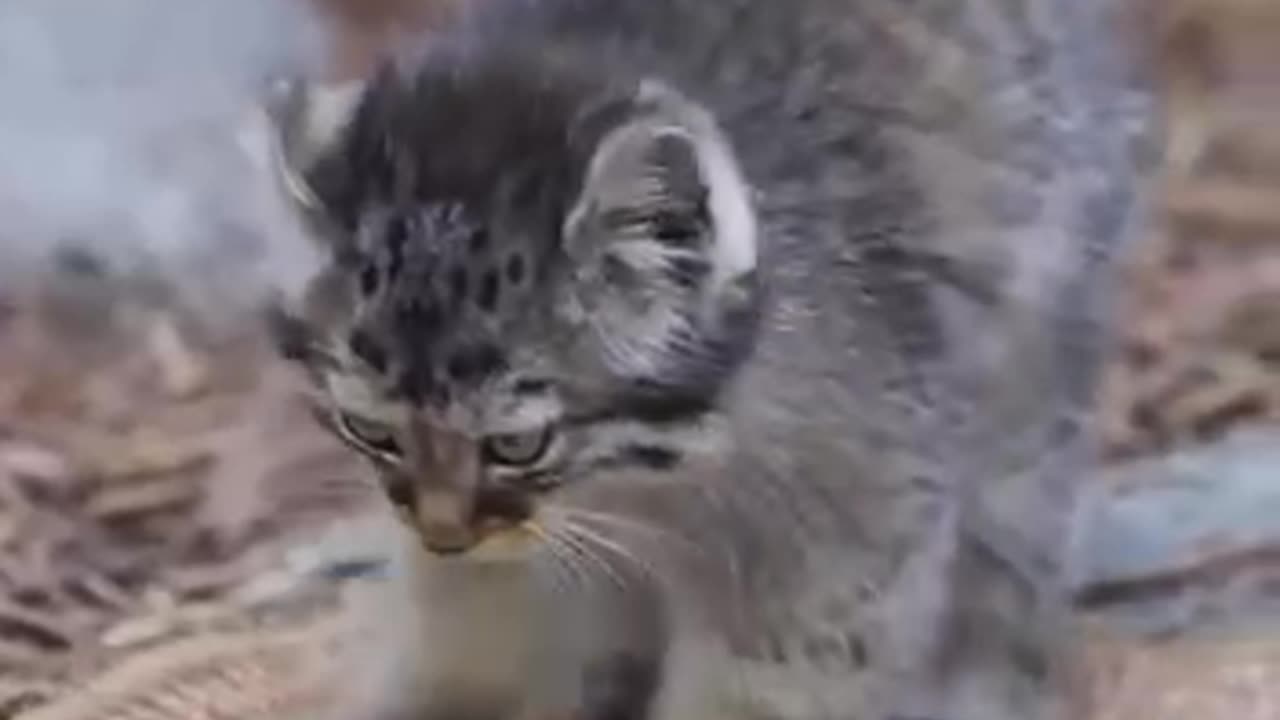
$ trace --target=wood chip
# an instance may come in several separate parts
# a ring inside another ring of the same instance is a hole
[[[1249,637],[1196,638],[1153,644],[1139,644],[1121,639],[1095,639],[1090,650],[1094,679],[1092,710],[1084,720],[1274,720],[1280,716],[1280,646],[1274,630]]]
[[[108,479],[118,479],[174,473],[193,469],[213,459],[211,449],[202,442],[194,442],[190,439],[164,438],[146,433],[135,437],[112,443],[113,447],[103,449],[93,467],[98,474]]]
[[[201,490],[199,486],[189,478],[159,477],[147,482],[108,485],[88,499],[85,509],[88,515],[99,520],[108,521],[173,510],[192,505],[198,500]]]
[[[161,385],[169,396],[181,399],[189,399],[209,389],[210,371],[207,362],[190,349],[169,317],[159,317],[151,323],[147,334],[148,348],[160,372]]]
[[[28,443],[11,443],[0,444],[0,472],[7,472],[15,476],[53,483],[65,483],[72,479],[75,470],[67,458],[51,450]]]

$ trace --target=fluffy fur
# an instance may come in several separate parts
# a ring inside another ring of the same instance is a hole
[[[425,464],[445,431],[467,442],[555,427],[557,452],[534,472],[473,471],[446,491],[473,497],[490,485],[512,488],[534,507],[536,549],[508,564],[429,556],[409,536],[402,607],[386,648],[391,689],[378,693],[381,717],[651,717],[1032,718],[1059,710],[1062,687],[1048,633],[1060,491],[1090,453],[1078,423],[1104,337],[1097,324],[1129,209],[1123,127],[1102,114],[1124,96],[1099,70],[1096,18],[1087,4],[1050,0],[1022,3],[811,0],[483,0],[456,28],[391,62],[364,88],[321,96],[293,87],[276,107],[286,188],[332,259],[305,296],[282,305],[276,317],[285,351],[311,371],[325,413],[352,413],[385,427],[406,461],[375,460],[390,495],[427,523]],[[1090,40],[1094,56],[1076,56],[1069,46]]]

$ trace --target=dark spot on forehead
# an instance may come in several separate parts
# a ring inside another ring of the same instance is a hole
[[[497,307],[500,291],[500,278],[497,270],[492,268],[484,273],[477,295],[476,300],[480,307],[487,312],[493,312]]]
[[[446,370],[451,378],[460,382],[470,382],[489,376],[497,372],[502,368],[504,361],[502,354],[495,345],[488,343],[480,343],[455,351],[449,358],[446,364]]]
[[[385,239],[389,260],[389,272],[393,277],[398,275],[403,264],[405,255],[405,248],[409,235],[408,221],[403,217],[398,215],[392,217],[388,222]]]
[[[453,300],[459,303],[465,299],[467,295],[469,284],[469,280],[466,268],[461,266],[455,266],[450,272],[450,290]]]
[[[482,254],[488,250],[490,243],[490,237],[488,231],[483,228],[476,228],[471,234],[468,241],[469,248],[473,255],[478,255]]]
[[[523,256],[517,253],[512,255],[508,260],[506,266],[506,270],[507,280],[513,285],[519,285],[523,280],[525,273],[525,264]]]
[[[395,315],[397,330],[406,335],[412,336],[437,332],[442,326],[444,319],[444,314],[440,306],[432,298],[422,297],[413,297],[399,307]]]
[[[377,266],[371,262],[365,265],[360,272],[359,278],[360,290],[361,294],[366,298],[371,296],[377,292],[379,284],[379,275]]]
[[[399,379],[396,388],[405,398],[418,405],[428,402],[442,407],[448,404],[451,396],[449,381],[441,375],[441,371],[423,360],[406,367]]]
[[[385,233],[385,240],[389,249],[398,253],[402,253],[409,234],[408,219],[402,214],[394,214],[388,218]]]

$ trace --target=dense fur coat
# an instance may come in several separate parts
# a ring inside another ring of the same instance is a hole
[[[330,121],[300,120],[298,94],[278,107],[287,180],[307,225],[331,255],[306,296],[284,304],[277,318],[287,352],[307,365],[341,432],[375,461],[391,495],[437,552],[471,546],[467,529],[448,524],[450,489],[414,484],[444,463],[484,486],[513,451],[542,459],[549,426],[557,428],[555,460],[525,462],[520,502],[624,519],[591,555],[595,581],[562,583],[538,562],[488,567],[430,556],[407,531],[398,608],[373,614],[388,636],[376,644],[382,717],[725,717],[982,719],[1049,717],[1062,710],[1053,562],[1071,483],[1090,463],[1091,444],[1080,423],[1107,335],[1099,324],[1134,204],[1123,89],[1095,6],[1070,0],[900,2],[888,0],[483,0],[452,29],[393,60],[365,89],[337,98]]]

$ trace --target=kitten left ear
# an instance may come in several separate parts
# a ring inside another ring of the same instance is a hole
[[[642,84],[634,97],[632,117],[605,133],[595,146],[577,204],[566,221],[563,233],[569,252],[588,265],[599,260],[628,266],[640,277],[674,263],[676,272],[700,266],[697,287],[712,296],[755,269],[756,261],[756,220],[749,189],[726,138],[708,112],[663,83],[651,81]]]
[[[322,203],[306,179],[309,172],[333,144],[350,121],[364,90],[364,83],[355,81],[336,85],[317,85],[292,78],[278,80],[270,92],[263,108],[272,128],[273,169],[288,197],[307,218],[323,215]]]
[[[624,101],[610,100],[589,121],[610,123],[605,132],[584,132],[593,142],[577,203],[565,222],[562,238],[578,275],[562,306],[569,321],[586,325],[604,368],[630,392],[664,398],[704,398],[715,390],[747,353],[757,324],[756,219],[747,184],[725,137],[707,111],[664,85],[649,82]]]

